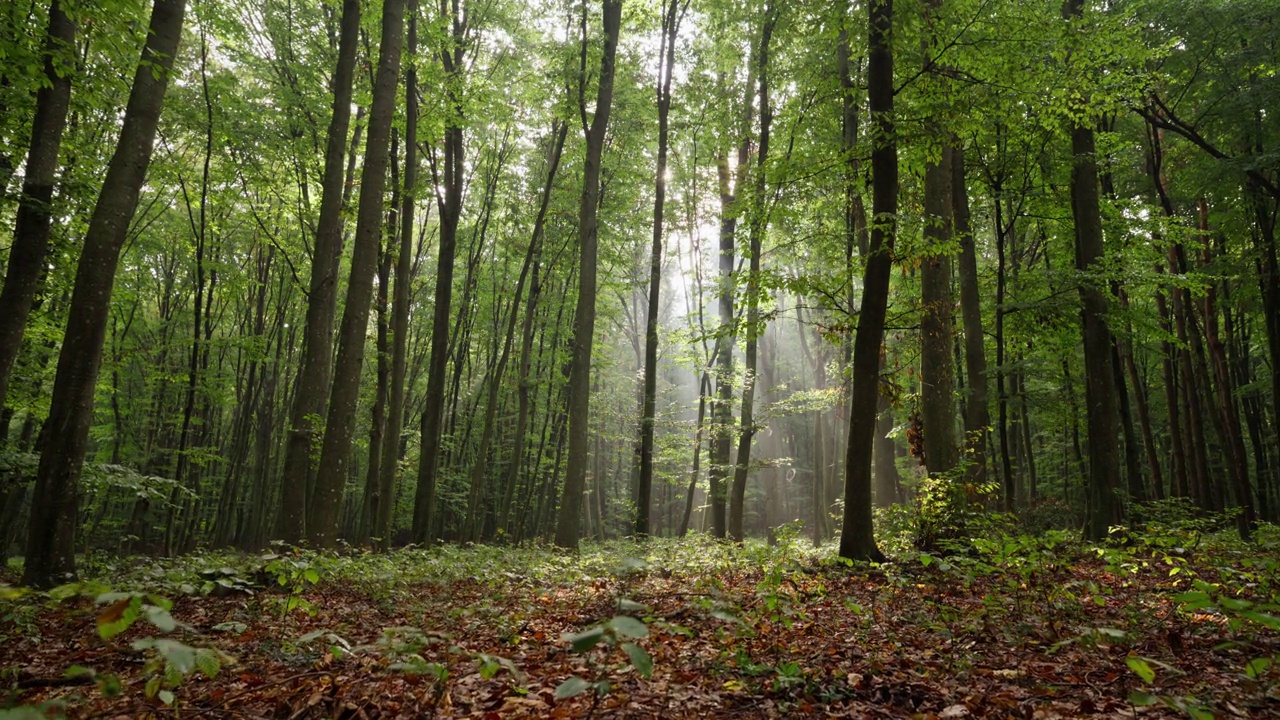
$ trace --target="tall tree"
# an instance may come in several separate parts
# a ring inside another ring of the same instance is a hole
[[[756,52],[757,98],[759,104],[760,126],[749,229],[749,266],[746,291],[745,354],[745,375],[743,385],[738,445],[730,496],[728,531],[730,539],[741,542],[744,538],[745,491],[749,472],[752,440],[756,431],[754,413],[758,344],[763,328],[760,315],[761,273],[760,256],[768,222],[765,193],[767,168],[773,112],[770,102],[770,87],[768,77],[770,44],[779,13],[779,6],[772,2],[766,5],[759,46]]]
[[[117,265],[150,163],[164,97],[182,33],[186,0],[156,0],[126,108],[118,141],[90,220],[77,270],[49,413],[42,431],[42,448],[27,541],[23,583],[35,587],[49,587],[75,573],[75,543],[79,486],[93,411],[94,391],[101,360]]]
[[[374,277],[381,248],[383,207],[389,156],[389,144],[398,86],[404,23],[404,0],[386,0],[383,6],[380,47],[369,120],[346,301],[340,327],[334,374],[314,496],[308,509],[307,539],[319,547],[331,547],[336,543],[344,488],[352,451],[352,441]]]
[[[3,289],[0,293],[0,409],[5,408],[10,379],[22,344],[28,318],[45,264],[52,221],[52,198],[63,134],[70,104],[73,55],[76,32],[75,23],[65,14],[60,0],[52,0],[49,9],[48,25],[43,50],[43,81],[36,93],[31,135],[24,170],[23,184],[15,221],[13,242],[10,248]]]
[[[442,179],[444,192],[436,194],[440,220],[430,356],[425,406],[421,421],[421,446],[413,520],[413,536],[418,543],[433,541],[437,476],[441,453],[446,375],[449,356],[451,311],[458,229],[463,204],[465,167],[462,88],[465,52],[465,26],[461,0],[441,0],[439,8],[442,19],[446,17],[451,31],[439,52],[446,74],[446,92],[449,110],[444,135],[444,157]]]
[[[671,88],[675,58],[675,45],[681,21],[690,1],[669,0],[665,5],[662,20],[656,99],[658,118],[658,149],[655,178],[652,240],[648,300],[645,331],[643,397],[639,449],[639,476],[637,486],[637,511],[634,530],[638,537],[649,535],[651,495],[653,476],[654,433],[656,406],[656,384],[658,369],[658,321],[662,268],[663,225],[666,196],[666,179],[669,148],[669,116],[671,104]]]
[[[598,210],[600,187],[601,162],[613,97],[616,52],[620,33],[622,0],[603,0],[602,24],[604,35],[594,115],[587,126],[585,106],[581,110],[586,137],[586,153],[583,175],[583,186],[579,211],[579,282],[575,316],[572,358],[569,380],[568,457],[563,491],[556,525],[555,542],[559,547],[576,549],[579,543],[581,507],[589,458],[590,390],[597,292]]]
[[[321,191],[321,202],[312,257],[303,339],[303,356],[289,421],[281,488],[281,529],[284,540],[297,543],[306,536],[308,486],[314,465],[313,449],[319,433],[316,420],[324,415],[331,383],[333,324],[336,308],[338,267],[343,245],[344,157],[349,131],[357,50],[359,40],[361,0],[343,0],[339,35],[338,58],[332,82],[332,113],[327,133]]]
[[[868,109],[871,116],[872,222],[863,280],[863,293],[853,351],[849,430],[845,463],[845,504],[839,553],[841,557],[860,560],[881,561],[885,558],[875,542],[872,520],[871,460],[879,394],[881,357],[880,351],[887,311],[898,203],[898,158],[894,120],[893,53],[893,0],[873,0],[869,6],[868,59]]]
[[[1106,319],[1109,303],[1108,290],[1101,278],[1085,278],[1078,286],[1082,307],[1082,329],[1085,363],[1086,417],[1088,422],[1089,488],[1088,514],[1084,531],[1087,538],[1097,540],[1105,538],[1111,525],[1120,520],[1122,509],[1115,492],[1120,488],[1119,420],[1112,360],[1112,335]],[[1071,135],[1073,160],[1071,176],[1072,217],[1074,222],[1076,268],[1082,273],[1099,274],[1105,251],[1099,201],[1099,188],[1095,141],[1090,116],[1086,108],[1077,107],[1072,122]],[[1066,0],[1062,13],[1073,25],[1083,19],[1083,0]]]
[[[960,301],[964,335],[964,354],[968,393],[964,418],[966,457],[969,479],[976,484],[986,483],[986,446],[991,423],[988,402],[988,383],[975,243],[970,224],[970,213],[963,147],[957,144],[953,148],[952,164],[952,193],[954,232],[960,243],[959,266]]]
[[[382,550],[390,549],[392,517],[395,500],[395,481],[399,462],[406,394],[406,375],[409,327],[410,293],[413,271],[413,255],[418,167],[417,148],[418,101],[417,66],[417,46],[418,0],[408,0],[408,25],[405,70],[405,167],[401,199],[398,253],[395,266],[395,283],[392,304],[391,334],[392,338],[391,383],[379,478],[378,497],[373,513],[373,534]]]

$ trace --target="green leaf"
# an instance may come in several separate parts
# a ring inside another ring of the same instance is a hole
[[[599,643],[604,637],[604,628],[600,626],[596,626],[576,634],[567,633],[562,636],[562,640],[571,644],[573,652],[578,653],[586,652]]]
[[[144,688],[144,695],[148,698],[154,698],[160,687],[162,682],[162,678],[158,676],[154,676],[148,680]]]
[[[1135,691],[1130,693],[1127,699],[1130,704],[1141,707],[1151,706],[1157,704],[1160,699],[1156,696],[1145,692]]]
[[[641,676],[648,678],[652,676],[653,666],[653,662],[651,657],[643,647],[632,643],[622,643],[621,648],[628,656],[632,665]]]
[[[626,616],[615,616],[609,623],[610,628],[620,636],[634,638],[643,638],[648,636],[649,632],[647,626],[642,622],[634,617]]]
[[[175,699],[174,693],[169,690],[166,689],[158,691],[157,696],[165,705],[170,706],[174,703]]]
[[[313,568],[308,568],[304,573],[304,577],[306,581],[312,584],[318,584],[320,580],[319,573]]]
[[[576,696],[580,694],[591,687],[590,683],[576,676],[572,676],[559,685],[556,689],[554,695],[556,699],[568,699]]]
[[[1135,655],[1129,655],[1126,659],[1127,666],[1147,684],[1154,682],[1156,676],[1155,672],[1150,665],[1145,659]]]
[[[1273,658],[1260,657],[1252,659],[1246,663],[1245,670],[1247,676],[1252,679],[1256,679],[1268,669],[1273,663]]]
[[[64,677],[69,678],[81,677],[82,676],[96,677],[96,673],[93,669],[78,665],[73,665],[68,668],[64,674]]]
[[[177,622],[167,610],[153,606],[145,606],[144,609],[148,619],[154,626],[162,632],[171,632],[177,628]]]
[[[1256,611],[1245,610],[1237,613],[1242,617],[1257,623],[1271,630],[1280,630],[1280,617]]]
[[[626,598],[623,598],[618,601],[620,611],[641,613],[648,610],[647,606],[641,604]]]
[[[196,668],[208,678],[215,678],[221,669],[221,662],[216,652],[208,649],[202,649],[196,652],[195,659]]]
[[[47,716],[37,708],[32,706],[21,706],[13,709],[0,709],[0,720],[47,720]]]

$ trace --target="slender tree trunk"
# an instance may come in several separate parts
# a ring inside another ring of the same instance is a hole
[[[281,532],[285,541],[297,543],[307,536],[308,485],[311,481],[315,440],[321,431],[315,422],[324,414],[330,387],[332,363],[333,322],[336,308],[338,266],[343,244],[344,154],[347,144],[353,93],[353,85],[360,26],[361,0],[343,0],[337,63],[333,80],[332,116],[328,127],[320,209],[315,238],[303,337],[303,355],[297,387],[292,403],[281,483]]]
[[[61,144],[69,106],[72,80],[70,71],[58,72],[65,58],[73,52],[77,28],[63,11],[61,0],[52,0],[49,9],[48,26],[43,48],[43,80],[36,94],[31,136],[24,171],[24,179],[15,220],[13,242],[9,250],[3,288],[0,292],[0,408],[5,408],[10,380],[22,343],[27,321],[45,265],[52,222],[52,197]],[[6,184],[0,186],[0,197],[4,197]]]
[[[689,483],[686,493],[683,513],[678,531],[678,537],[682,538],[686,536],[688,531],[693,508],[700,468],[701,449],[707,404],[711,392],[709,372],[704,370],[699,382],[699,396],[698,415],[696,423],[693,459]]]
[[[675,43],[683,13],[677,0],[669,0],[664,11],[659,60],[659,79],[657,93],[658,127],[658,151],[656,168],[649,292],[646,320],[646,338],[644,363],[643,400],[639,451],[640,457],[637,490],[637,514],[635,522],[635,533],[639,538],[649,535],[650,500],[653,475],[654,428],[655,424],[659,297],[662,277],[662,258],[663,228],[669,136],[669,113],[671,102],[671,87]]]
[[[1233,494],[1241,509],[1237,522],[1240,537],[1248,542],[1256,529],[1258,517],[1248,472],[1248,463],[1239,413],[1235,401],[1236,387],[1230,372],[1224,344],[1219,335],[1217,312],[1217,288],[1210,283],[1203,299],[1204,333],[1217,387],[1218,415],[1222,431],[1224,447]],[[1202,243],[1202,265],[1207,269],[1211,261],[1211,247],[1207,203],[1202,197],[1198,204],[1199,229]]]
[[[381,494],[381,465],[385,445],[396,445],[386,433],[386,419],[391,369],[391,363],[388,331],[390,310],[389,305],[389,288],[393,254],[390,246],[383,251],[377,272],[378,288],[375,302],[376,322],[376,351],[377,359],[374,402],[371,409],[369,443],[364,496],[359,517],[357,541],[362,544],[368,543],[374,535],[374,527],[384,499]],[[394,239],[399,235],[395,212],[389,215],[388,236]],[[393,178],[397,175],[393,161]],[[393,201],[392,207],[398,209],[398,203]]]
[[[1009,430],[1008,405],[1009,394],[1006,385],[1009,374],[1006,367],[1005,318],[1007,312],[1005,305],[1007,287],[1006,254],[1007,238],[1012,228],[1006,228],[1002,214],[1001,189],[998,182],[994,188],[994,204],[996,232],[997,264],[996,311],[995,324],[997,401],[998,405],[998,429],[1003,486],[1002,490],[1003,508],[1005,512],[1013,512],[1016,505],[1017,491],[1017,480],[1012,463]],[[1069,393],[1071,385],[1068,381],[1067,386]]]
[[[964,421],[966,456],[969,482],[977,486],[987,482],[986,459],[986,447],[991,423],[987,399],[988,383],[975,243],[970,226],[970,216],[963,147],[954,145],[952,161],[952,192],[954,231],[960,242],[959,269],[960,299],[964,336],[964,360],[969,382]]]
[[[459,116],[445,127],[443,174],[444,194],[438,199],[440,221],[436,279],[426,402],[421,422],[421,446],[413,521],[413,536],[417,543],[428,543],[436,538],[434,521],[443,424],[446,372],[448,362],[451,312],[458,229],[462,208],[465,158],[461,107],[459,98],[463,56],[461,7],[458,0],[453,0],[451,6],[446,2],[441,3],[442,14],[451,7],[448,17],[451,29],[451,44],[443,48],[440,54],[448,74],[450,110]]]
[[[846,448],[845,504],[839,553],[842,558],[881,561],[885,558],[876,545],[872,528],[871,455],[879,390],[880,353],[887,309],[897,211],[898,173],[897,145],[893,116],[893,97],[892,0],[873,0],[869,9],[868,60],[868,103],[873,129],[871,157],[874,219],[864,274],[863,299],[852,357],[853,384],[850,402],[849,437]]]
[[[1111,352],[1112,341],[1106,318],[1109,302],[1106,288],[1097,281],[1086,279],[1078,287],[1082,305],[1082,328],[1085,362],[1086,407],[1090,469],[1088,514],[1084,537],[1094,541],[1103,539],[1111,526],[1121,519],[1124,510],[1114,492],[1120,487],[1120,463],[1118,442],[1118,415]],[[1072,214],[1075,230],[1076,268],[1081,273],[1097,272],[1105,253],[1099,205],[1099,190],[1093,129],[1078,120],[1072,130],[1072,152],[1074,156],[1071,179]],[[1083,0],[1066,0],[1062,14],[1070,21],[1083,18]]]
[[[742,396],[738,446],[729,502],[728,537],[740,543],[744,538],[745,492],[750,469],[751,445],[756,431],[754,413],[758,344],[758,340],[763,330],[760,314],[760,261],[763,237],[768,227],[768,214],[765,195],[767,166],[773,113],[770,103],[768,73],[770,43],[779,12],[779,7],[771,2],[766,7],[757,59],[758,100],[760,109],[760,130],[754,191],[749,228],[750,257],[746,291],[745,354],[745,371]]]
[[[149,30],[126,107],[121,131],[87,230],[79,263],[48,416],[42,431],[42,452],[36,479],[22,583],[44,589],[74,575],[78,488],[92,420],[94,391],[100,365],[118,259],[145,180],[169,76],[182,34],[185,0],[155,0]]]
[[[1149,491],[1150,498],[1157,500],[1164,498],[1164,479],[1157,446],[1155,442],[1147,396],[1147,387],[1138,372],[1134,358],[1132,344],[1129,338],[1133,335],[1131,326],[1124,336],[1117,336],[1117,349],[1120,355],[1123,371],[1133,389],[1134,406],[1138,416],[1149,473],[1149,482],[1143,484]],[[1122,309],[1128,309],[1128,298],[1122,287],[1117,296]]]
[[[924,463],[931,475],[941,475],[949,472],[956,464],[953,346],[954,342],[952,334],[954,301],[951,290],[951,263],[949,254],[939,252],[922,258],[921,275],[922,297],[922,312],[920,333],[921,351],[921,417],[923,429]],[[950,242],[952,219],[952,153],[945,148],[937,162],[926,164],[924,182],[924,234],[926,244],[941,245]]]
[[[344,488],[352,452],[352,441],[374,277],[381,246],[382,214],[389,156],[389,142],[398,85],[404,20],[404,0],[386,0],[383,8],[381,42],[368,126],[347,295],[340,327],[332,388],[318,470],[315,494],[308,509],[307,538],[318,547],[331,547],[336,543]]]
[[[406,398],[406,371],[412,279],[414,275],[413,254],[418,167],[417,146],[418,101],[417,96],[417,0],[408,0],[408,20],[405,81],[405,168],[401,199],[398,255],[396,259],[391,324],[391,381],[378,487],[378,503],[374,513],[372,533],[383,552],[390,548],[395,500],[395,484],[400,457],[401,439]]]
[[[920,326],[921,370],[920,408],[924,453],[923,462],[929,474],[936,477],[949,473],[957,463],[954,392],[955,372],[953,357],[954,297],[952,291],[951,253],[938,249],[950,244],[953,234],[954,201],[952,196],[954,143],[945,124],[935,117],[928,121],[929,132],[943,144],[939,155],[925,163],[923,198],[923,232],[926,254],[921,260],[922,313]],[[929,0],[925,10],[926,29],[921,48],[931,54],[935,42],[933,25],[943,0]],[[924,70],[932,83],[939,84],[942,78],[941,68],[930,61]],[[936,528],[923,527],[926,542],[932,541]]]
[[[616,54],[621,24],[621,0],[603,0],[603,21],[604,41],[600,67],[594,116],[586,129],[586,110],[582,110],[586,139],[586,153],[579,216],[579,283],[569,384],[568,457],[565,480],[555,534],[555,544],[561,548],[577,549],[580,535],[580,509],[589,458],[590,388],[592,351],[596,313],[598,221],[601,162],[605,137],[613,99]]]

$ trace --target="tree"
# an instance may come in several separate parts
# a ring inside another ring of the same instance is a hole
[[[417,53],[418,1],[408,0],[407,60],[405,74],[405,168],[401,198],[398,252],[395,267],[395,285],[392,307],[391,333],[392,337],[391,380],[386,429],[384,434],[377,501],[374,505],[372,532],[382,550],[390,548],[397,468],[400,457],[401,437],[406,400],[406,371],[409,334],[410,288],[413,278],[413,255],[418,167],[417,149],[418,99],[417,67],[419,60]]]
[[[746,292],[747,303],[745,329],[746,338],[745,367],[737,453],[730,496],[729,537],[740,542],[745,538],[743,524],[746,486],[750,463],[752,439],[756,431],[754,416],[758,344],[763,328],[760,312],[762,238],[769,224],[765,205],[766,169],[769,153],[770,135],[773,116],[770,104],[770,87],[768,77],[770,44],[779,12],[778,5],[771,3],[766,6],[759,46],[755,54],[760,118],[760,126],[749,229],[749,267]]]
[[[307,538],[318,547],[331,547],[336,542],[344,487],[352,449],[352,440],[374,276],[381,247],[384,194],[389,157],[389,144],[399,76],[404,23],[404,0],[386,0],[383,8],[381,41],[369,121],[346,302],[341,321],[332,388],[315,492],[308,509]]]
[[[664,6],[659,56],[659,73],[657,90],[658,134],[658,149],[655,175],[653,225],[647,312],[646,316],[643,394],[640,429],[639,464],[635,534],[641,538],[649,534],[651,497],[653,477],[654,432],[656,405],[659,297],[662,280],[663,225],[666,196],[666,181],[669,147],[669,118],[671,103],[671,85],[675,60],[675,44],[681,22],[689,6],[689,1],[671,0]]]
[[[36,477],[35,497],[26,549],[23,583],[34,587],[47,588],[75,573],[75,542],[79,482],[85,458],[95,390],[118,260],[146,177],[169,76],[180,43],[186,0],[155,0],[148,28],[148,33],[128,99],[120,134],[86,233],[84,246],[79,262],[48,416],[42,429],[43,449]]]
[[[1076,267],[1087,278],[1077,286],[1082,305],[1082,333],[1084,342],[1086,409],[1088,423],[1089,485],[1088,516],[1084,534],[1090,540],[1102,540],[1121,517],[1122,511],[1115,493],[1119,486],[1118,413],[1112,362],[1112,335],[1107,323],[1109,301],[1107,288],[1097,279],[1088,277],[1088,273],[1098,273],[1105,252],[1099,202],[1099,192],[1094,135],[1087,110],[1077,107],[1071,130],[1073,161],[1071,176],[1072,217],[1074,222]],[[1083,0],[1066,0],[1063,12],[1068,21],[1083,17]]]
[[[446,74],[446,92],[450,110],[444,133],[443,178],[437,178],[437,184],[443,183],[443,192],[436,193],[440,222],[431,343],[431,350],[425,406],[421,422],[421,446],[414,511],[413,534],[417,542],[426,543],[436,539],[433,527],[438,467],[440,462],[445,394],[446,372],[449,357],[451,312],[458,230],[464,196],[464,141],[462,87],[466,47],[464,19],[460,0],[440,3],[441,16],[448,18],[451,33],[439,52]]]
[[[308,484],[312,474],[314,445],[319,431],[314,422],[325,413],[331,380],[333,321],[336,310],[338,266],[343,244],[344,156],[349,130],[361,9],[359,0],[343,0],[338,57],[332,83],[332,114],[327,132],[320,206],[312,255],[303,343],[303,358],[290,415],[281,493],[281,531],[285,541],[298,542],[307,536]]]
[[[5,408],[9,384],[22,342],[32,304],[46,260],[52,221],[52,198],[62,139],[70,103],[72,80],[70,53],[75,43],[76,25],[65,13],[60,0],[52,0],[49,7],[48,27],[43,47],[43,70],[45,81],[37,89],[31,136],[24,169],[24,177],[3,288],[0,292],[0,409]]]
[[[622,0],[603,0],[602,26],[604,35],[594,115],[587,125],[585,105],[581,110],[586,139],[586,152],[579,216],[579,283],[574,325],[573,351],[569,378],[568,459],[555,534],[555,544],[563,548],[576,549],[579,543],[581,502],[589,458],[590,383],[596,313],[598,218],[601,161],[613,96],[616,55],[620,31]]]
[[[849,430],[845,466],[845,504],[839,553],[841,557],[858,560],[881,561],[885,558],[875,542],[872,525],[871,459],[879,393],[880,351],[887,309],[898,200],[898,163],[893,112],[893,0],[874,0],[869,7],[868,58],[868,105],[872,126],[872,224],[863,280],[863,293],[853,351]]]

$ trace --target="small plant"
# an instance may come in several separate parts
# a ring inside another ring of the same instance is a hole
[[[648,628],[643,622],[632,616],[618,615],[607,621],[577,633],[565,633],[561,638],[570,644],[573,652],[585,655],[598,646],[605,648],[607,657],[613,650],[623,653],[632,667],[644,678],[652,677],[653,660],[644,648],[632,641],[648,637]],[[573,698],[589,690],[593,691],[592,705],[588,715],[592,714],[600,698],[608,694],[612,689],[608,665],[597,661],[589,654],[588,661],[593,676],[590,680],[573,675],[556,688],[555,695],[557,699]],[[643,606],[624,600],[620,602],[620,609],[633,611],[642,610]]]
[[[278,585],[287,590],[288,594],[280,603],[282,617],[292,610],[298,609],[311,616],[316,615],[316,610],[312,603],[303,596],[306,591],[320,582],[321,577],[318,567],[317,558],[311,558],[301,555],[283,555],[269,554],[262,557],[266,562],[263,569],[269,575],[275,577]]]

